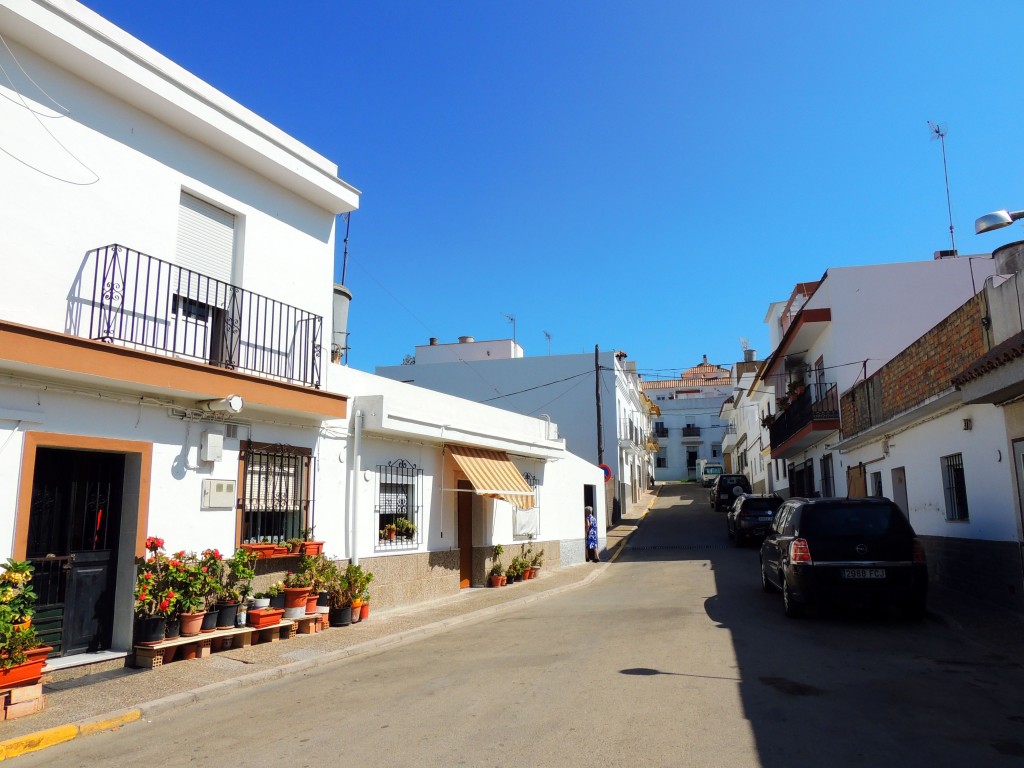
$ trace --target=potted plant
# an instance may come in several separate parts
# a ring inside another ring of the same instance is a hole
[[[9,559],[3,567],[4,571],[0,576],[0,688],[34,684],[41,676],[42,667],[51,648],[40,644],[32,621],[36,596],[30,584],[33,568],[29,562]]]
[[[300,618],[305,615],[307,599],[311,586],[311,577],[304,571],[290,571],[285,577],[283,584],[283,590],[285,597],[285,618]]]
[[[315,526],[311,525],[310,527],[300,531],[300,536],[302,540],[301,553],[308,555],[315,555],[323,553],[324,542],[314,540],[313,535]]]
[[[269,607],[283,609],[285,606],[284,581],[278,581],[271,585],[264,593],[270,600]]]
[[[223,558],[218,549],[206,549],[200,554],[198,563],[199,569],[203,575],[204,599],[206,613],[202,619],[201,632],[211,632],[217,629],[220,619],[218,602],[221,598],[223,590],[223,577],[224,567]]]
[[[135,644],[154,645],[164,640],[166,620],[169,615],[176,615],[175,608],[177,597],[171,586],[168,570],[168,559],[163,550],[164,542],[162,538],[150,536],[145,541],[146,554],[140,559],[134,592],[135,600],[134,606],[136,618],[135,635]]]
[[[303,543],[302,539],[298,538],[288,538],[285,543],[288,548],[290,554],[299,554]]]
[[[407,539],[413,539],[416,531],[416,527],[407,517],[396,517],[394,526],[397,536]]]
[[[205,597],[209,590],[206,575],[202,572],[198,556],[180,550],[168,559],[168,581],[176,596],[176,604],[180,635],[188,637],[199,634],[205,612]]]
[[[531,568],[532,568],[534,577],[536,577],[543,563],[544,554],[544,550],[540,548],[533,556],[531,560]]]
[[[346,626],[351,623],[351,590],[348,581],[333,560],[330,566],[325,572],[325,586],[328,594],[329,608],[328,621],[330,626],[335,627]]]
[[[386,524],[381,532],[381,539],[387,541],[394,541],[396,537],[396,533],[397,529],[395,524]]]
[[[491,587],[497,587],[501,586],[501,579],[503,572],[503,568],[500,561],[500,557],[504,550],[502,545],[498,544],[493,547],[492,555],[493,560],[489,575]]]
[[[228,603],[234,602],[236,608],[234,616],[230,616],[230,610],[224,620],[231,617],[233,625],[244,626],[246,620],[245,613],[247,609],[246,600],[251,591],[251,583],[255,575],[255,566],[259,556],[240,547],[225,563],[225,582],[224,595]],[[217,626],[221,625],[220,619]]]

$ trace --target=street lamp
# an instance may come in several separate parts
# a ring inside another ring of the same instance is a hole
[[[1015,221],[1024,218],[1024,210],[1018,211],[998,210],[976,219],[975,226],[976,234],[980,234],[1011,225]]]

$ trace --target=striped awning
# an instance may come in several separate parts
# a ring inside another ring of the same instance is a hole
[[[533,491],[522,475],[504,452],[464,446],[448,445],[446,449],[466,475],[473,486],[476,494],[505,500],[521,509],[531,509],[535,504]]]

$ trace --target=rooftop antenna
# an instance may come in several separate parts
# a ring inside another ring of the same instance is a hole
[[[513,339],[514,345],[516,342],[516,319],[514,315],[505,313],[501,313],[513,326]]]
[[[548,347],[548,354],[550,357],[551,351],[551,342],[552,336],[546,329],[543,333],[547,341]]]
[[[945,145],[945,138],[948,133],[945,125],[934,123],[931,120],[927,121],[931,135],[931,140],[937,139],[941,142],[948,212],[949,216],[949,227],[951,242],[951,248],[955,256],[956,250],[954,232],[954,227],[952,217],[951,203]]]
[[[351,212],[347,212],[340,215],[346,224],[346,228],[344,240],[343,257],[343,264],[341,280],[341,284],[345,285],[348,257],[348,248]]]

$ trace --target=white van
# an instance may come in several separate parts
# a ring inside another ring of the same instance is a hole
[[[712,463],[701,459],[698,463],[698,475],[703,487],[710,487],[716,478],[723,473],[723,466],[719,463]]]

